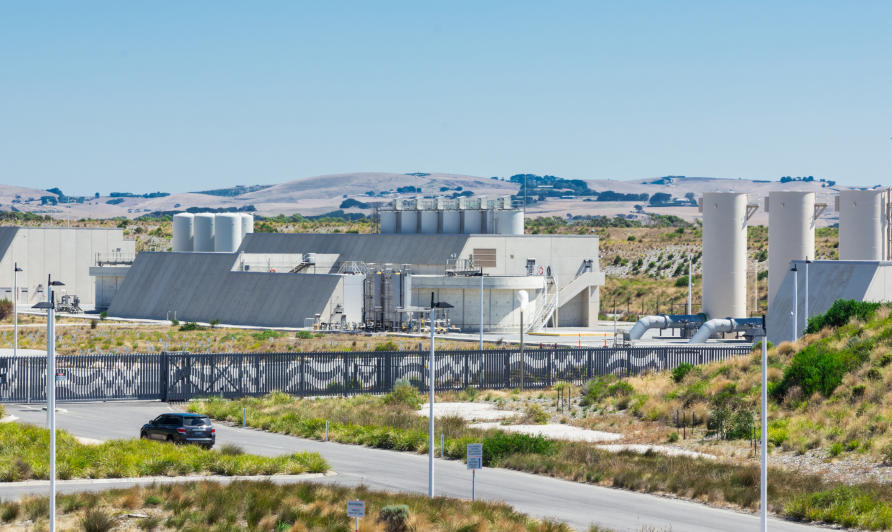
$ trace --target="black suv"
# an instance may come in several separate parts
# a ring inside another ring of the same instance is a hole
[[[189,443],[197,444],[209,449],[215,445],[215,430],[207,416],[189,413],[174,413],[172,414],[162,414],[143,426],[140,431],[140,437],[144,439],[150,439],[173,442],[178,444]]]

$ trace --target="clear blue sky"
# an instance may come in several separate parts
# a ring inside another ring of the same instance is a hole
[[[850,184],[889,184],[892,167],[892,1],[715,2],[415,2],[6,2],[0,5],[0,183],[41,187],[61,186],[66,193],[184,191],[239,184],[273,183],[320,174],[353,171],[436,171],[505,176],[524,171],[573,178],[630,178],[665,175],[774,178],[784,175],[812,175]]]

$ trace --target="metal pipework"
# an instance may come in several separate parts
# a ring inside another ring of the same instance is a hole
[[[691,328],[702,325],[706,321],[706,317],[703,313],[694,315],[656,315],[646,316],[640,319],[633,327],[630,331],[629,336],[630,340],[636,340],[641,338],[648,329],[657,328],[661,329],[672,328]]]
[[[763,318],[727,318],[723,319],[713,319],[706,322],[702,325],[690,340],[689,343],[704,343],[715,334],[727,332],[744,332],[749,336],[760,336],[762,329]]]

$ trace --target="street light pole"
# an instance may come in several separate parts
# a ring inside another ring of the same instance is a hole
[[[795,342],[798,337],[798,267],[794,264],[790,270],[794,273],[793,296],[793,309],[792,313],[793,319],[793,329],[792,341]]]
[[[484,313],[483,309],[484,301],[484,285],[483,268],[481,264],[480,271],[480,324],[479,347],[480,351],[482,352],[484,348],[484,329],[483,331],[484,323]]]
[[[17,327],[17,273],[23,270],[17,266],[17,263],[14,263],[13,291],[13,292],[13,299],[14,321],[14,358],[18,357],[17,356],[17,346],[18,342]]]
[[[808,328],[809,312],[809,265],[812,261],[806,257],[805,262],[805,266],[804,297],[804,329]]]
[[[434,432],[435,428],[434,413],[434,403],[435,371],[434,358],[435,350],[434,346],[435,338],[434,336],[435,332],[434,322],[435,310],[433,304],[430,309],[430,343],[429,366],[429,466],[429,471],[428,494],[430,498],[434,498]]]
[[[760,520],[762,532],[767,532],[767,419],[768,412],[767,405],[767,332],[765,326],[765,315],[762,316],[763,333],[761,351],[761,412],[760,429],[761,433],[760,466]]]
[[[56,489],[55,485],[56,475],[56,434],[55,411],[56,372],[55,365],[54,296],[53,286],[64,286],[64,282],[52,281],[48,274],[47,291],[49,300],[37,304],[33,308],[47,310],[47,357],[46,386],[48,426],[50,434],[50,477],[49,528],[50,532],[55,532],[56,516]]]
[[[692,261],[691,256],[692,255],[688,254],[688,286],[687,309],[687,314],[691,315],[693,310],[692,303]]]

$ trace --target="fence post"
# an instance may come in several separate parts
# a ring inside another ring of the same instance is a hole
[[[304,354],[300,354],[300,390],[301,396],[307,396],[306,383],[306,362],[307,356]]]
[[[553,384],[553,363],[554,351],[547,351],[547,370],[548,377],[547,379],[548,385],[550,388]]]
[[[592,349],[587,349],[587,371],[586,380],[592,380],[592,363],[593,353]]]
[[[169,353],[163,350],[160,355],[160,359],[158,369],[159,372],[158,377],[160,397],[162,402],[169,402]]]
[[[341,360],[342,358],[342,364],[343,372],[342,370],[344,385],[344,396],[347,396],[347,390],[349,389],[348,378],[348,372],[346,355],[342,355]]]
[[[464,362],[464,370],[463,387],[466,388],[468,387],[469,379],[469,353],[465,352],[463,356]]]

